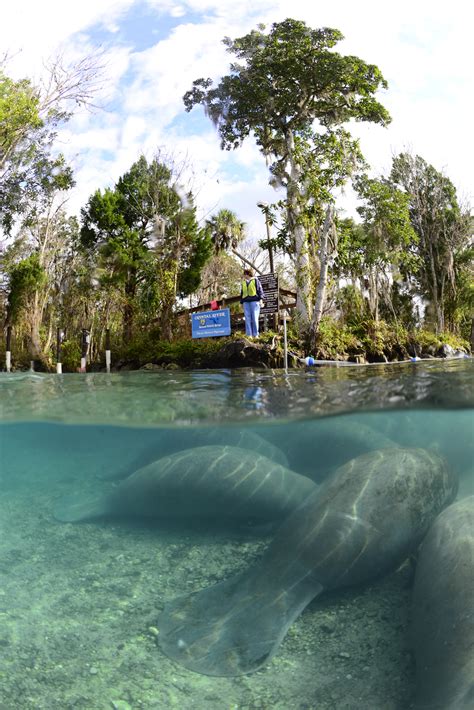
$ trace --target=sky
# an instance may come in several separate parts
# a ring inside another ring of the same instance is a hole
[[[230,56],[222,44],[223,37],[241,37],[262,22],[268,26],[289,17],[304,21],[313,28],[332,27],[341,30],[345,38],[336,48],[340,53],[354,54],[379,67],[390,86],[377,96],[393,116],[389,128],[358,124],[351,127],[375,176],[389,173],[392,157],[405,149],[419,155],[453,180],[461,200],[472,203],[473,193],[472,168],[473,162],[472,123],[473,119],[472,32],[474,13],[470,0],[400,0],[391,3],[378,0],[208,0],[82,0],[78,2],[26,0],[2,4],[0,49],[10,57],[5,71],[16,78],[26,76],[40,82],[46,62],[59,53],[72,60],[101,49],[106,63],[95,110],[79,112],[60,132],[58,146],[74,166],[76,183],[68,204],[69,212],[77,214],[94,190],[112,186],[142,153],[150,160],[158,151],[179,166],[186,164],[188,185],[193,188],[201,221],[222,208],[234,210],[247,225],[249,237],[265,237],[265,224],[257,203],[279,198],[269,184],[265,160],[250,139],[237,151],[221,151],[218,134],[199,106],[186,114],[181,98],[197,77],[210,77],[216,81],[228,72]],[[353,214],[355,204],[349,190],[342,203],[348,214]]]

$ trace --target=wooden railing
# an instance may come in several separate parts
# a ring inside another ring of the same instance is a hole
[[[287,289],[279,288],[279,309],[290,311],[296,306],[296,293]],[[195,313],[197,312],[211,310],[211,301],[188,309],[183,309],[177,312],[178,316]],[[240,296],[234,296],[234,297],[215,299],[216,302],[219,309],[227,307],[240,302]],[[288,298],[294,299],[291,301],[287,301]]]

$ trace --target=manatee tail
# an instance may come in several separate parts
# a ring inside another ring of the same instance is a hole
[[[59,521],[64,522],[74,522],[85,521],[104,517],[110,514],[110,510],[109,495],[95,492],[79,492],[62,498],[56,505],[53,512],[54,517]]]
[[[322,586],[308,576],[288,589],[272,589],[271,580],[264,579],[259,568],[254,567],[230,579],[191,595],[177,598],[166,605],[158,620],[159,644],[164,653],[190,670],[210,676],[233,676],[253,672],[271,659],[283,639],[289,627],[311,600],[322,591]]]

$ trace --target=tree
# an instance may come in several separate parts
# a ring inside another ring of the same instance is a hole
[[[408,196],[383,179],[370,179],[366,176],[362,176],[355,183],[357,191],[364,204],[356,209],[362,218],[362,230],[359,234],[359,252],[362,256],[362,275],[365,281],[369,297],[369,309],[376,323],[379,319],[379,302],[381,297],[391,307],[394,317],[395,313],[390,300],[391,285],[394,280],[403,280],[415,273],[418,267],[418,261],[412,250],[418,239],[410,221]]]
[[[49,342],[51,335],[51,321],[47,338],[41,338],[41,330],[52,287],[51,278],[53,274],[55,261],[68,246],[65,227],[66,219],[63,209],[65,201],[64,194],[73,184],[72,171],[62,156],[50,157],[43,146],[35,146],[31,165],[24,166],[29,178],[24,184],[17,172],[11,170],[0,188],[8,187],[3,195],[3,226],[11,227],[13,215],[17,215],[17,226],[18,232],[15,238],[24,247],[29,248],[30,255],[18,262],[12,262],[9,277],[9,292],[7,308],[7,323],[14,323],[21,314],[25,316],[26,334],[30,359],[37,362],[44,370],[49,366]],[[20,193],[22,198],[15,199]]]
[[[467,211],[463,212],[459,205],[455,188],[450,180],[419,156],[413,156],[408,153],[401,153],[394,159],[390,179],[393,185],[404,191],[408,197],[411,223],[418,237],[414,251],[418,257],[420,266],[417,276],[419,293],[428,303],[428,311],[432,308],[435,331],[442,332],[446,326],[446,309],[450,300],[450,310],[456,309],[458,282],[463,276],[465,264],[464,253],[468,248],[472,233],[472,223]]]
[[[185,295],[190,288],[195,288],[199,278],[200,270],[211,252],[210,240],[198,230],[192,193],[181,191],[171,168],[157,157],[149,163],[142,155],[118,181],[114,187],[96,191],[82,210],[82,222],[81,237],[83,245],[92,252],[99,248],[101,262],[107,271],[105,279],[109,284],[122,290],[123,308],[123,339],[128,343],[132,336],[137,297],[147,312],[158,311],[163,337],[170,338],[172,334],[172,316],[178,293]]]
[[[54,183],[56,188],[67,189],[71,183],[72,175],[61,154],[53,155],[53,147],[59,125],[69,119],[78,107],[91,105],[92,98],[101,81],[100,54],[85,57],[70,65],[66,65],[60,57],[47,67],[45,83],[35,85],[28,79],[15,81],[8,77],[0,66],[0,225],[6,233],[10,233],[16,217],[26,215],[32,203],[36,203],[47,186]]]
[[[210,236],[213,247],[214,254],[218,255],[223,251],[230,251],[242,261],[258,272],[260,271],[253,262],[249,261],[247,257],[237,250],[237,246],[245,239],[245,223],[240,221],[237,216],[233,211],[226,209],[221,209],[218,213],[206,221],[205,228]]]
[[[456,250],[454,258],[455,279],[456,289],[448,292],[445,304],[445,311],[446,323],[450,330],[471,342],[471,348],[474,348],[473,338],[474,334],[474,243],[470,244],[464,247]],[[472,219],[471,225],[472,232]]]
[[[29,80],[14,81],[0,70],[0,174],[4,173],[8,162],[12,160],[14,154],[26,141],[26,137],[44,126],[43,121],[40,116],[38,92]]]
[[[6,254],[6,261],[9,261],[8,278],[7,324],[17,326],[19,332],[23,332],[27,343],[29,356],[40,369],[50,369],[50,349],[54,328],[58,323],[61,299],[61,285],[69,268],[68,259],[74,244],[77,240],[78,230],[77,220],[65,214],[62,203],[56,206],[52,201],[49,210],[28,227],[24,227]],[[28,251],[29,255],[19,259],[14,256],[21,249],[20,254]]]
[[[230,210],[226,209],[221,209],[218,213],[206,221],[206,226],[210,233],[214,251],[216,255],[223,251],[227,251],[231,250],[235,253],[236,248],[245,236],[245,224],[239,220],[236,214]]]
[[[8,316],[7,321],[7,325],[11,325],[17,323],[22,311],[27,308],[28,303],[34,296],[39,288],[46,283],[46,276],[44,268],[40,265],[39,260],[38,253],[35,252],[30,255],[13,266],[10,273],[10,284],[7,310]]]
[[[186,111],[200,103],[218,129],[223,149],[236,149],[251,133],[269,163],[274,186],[283,185],[286,191],[285,210],[294,250],[298,293],[298,311],[303,324],[309,325],[314,292],[307,237],[308,204],[317,198],[316,186],[307,192],[308,176],[316,164],[322,178],[326,169],[335,174],[330,150],[323,150],[324,162],[318,163],[318,148],[327,141],[326,149],[332,142],[337,148],[336,153],[344,155],[348,165],[354,158],[355,144],[347,141],[348,134],[339,127],[351,119],[387,124],[390,119],[388,112],[374,97],[374,93],[386,83],[377,67],[366,63],[357,57],[341,55],[331,50],[344,36],[337,30],[328,28],[312,30],[303,22],[288,19],[280,23],[274,23],[269,33],[264,35],[264,25],[240,38],[223,40],[229,51],[237,57],[237,61],[231,64],[229,73],[214,88],[210,79],[197,79],[184,97]]]
[[[200,286],[195,293],[193,300],[196,306],[208,302],[215,298],[219,299],[225,296],[235,295],[239,293],[239,287],[242,277],[242,271],[241,266],[232,256],[222,251],[218,254],[213,254],[206,264],[202,271],[202,281]]]
[[[19,318],[29,347],[30,359],[39,360],[44,367],[48,367],[52,308],[49,300],[54,288],[50,280],[54,271],[55,255],[61,255],[69,246],[64,226],[67,221],[62,211],[63,195],[73,184],[73,175],[63,156],[54,149],[58,127],[70,118],[79,106],[89,105],[101,79],[101,68],[98,55],[92,55],[66,66],[60,57],[47,67],[44,83],[34,84],[28,79],[15,81],[6,75],[4,66],[0,67],[0,233],[14,238],[14,244],[28,251],[19,259],[14,256],[15,249],[7,248],[8,271],[3,278],[8,294],[6,317],[8,322]]]

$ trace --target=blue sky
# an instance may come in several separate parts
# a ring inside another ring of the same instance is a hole
[[[77,184],[69,203],[69,210],[76,213],[94,190],[113,184],[143,152],[150,159],[157,151],[172,157],[177,166],[187,163],[186,180],[197,195],[199,215],[203,218],[223,207],[235,210],[248,225],[249,236],[263,236],[264,224],[256,202],[275,200],[275,192],[269,187],[265,161],[250,141],[234,153],[220,151],[218,135],[199,108],[186,115],[181,98],[196,77],[209,76],[217,80],[227,72],[229,57],[221,42],[223,36],[240,37],[261,22],[268,24],[290,17],[306,21],[312,27],[330,26],[342,30],[346,39],[337,48],[340,52],[358,55],[366,61],[377,64],[390,84],[388,90],[379,96],[394,118],[389,128],[357,125],[354,130],[374,174],[387,173],[393,155],[407,148],[417,153],[453,179],[461,198],[472,199],[472,77],[471,34],[473,15],[469,1],[407,0],[391,3],[368,0],[334,0],[330,3],[313,0],[215,0],[83,0],[78,4],[55,0],[25,0],[2,8],[1,45],[12,56],[6,70],[13,74],[40,78],[44,60],[60,51],[67,57],[76,57],[102,46],[108,60],[103,90],[98,100],[102,108],[92,113],[79,113],[61,133],[60,146],[75,166]],[[349,192],[342,203],[352,213],[354,202]]]

